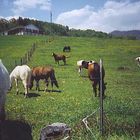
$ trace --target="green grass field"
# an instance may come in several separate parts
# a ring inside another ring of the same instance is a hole
[[[8,36],[6,37],[0,37],[0,57],[10,72],[15,59],[17,60],[27,52],[35,41],[37,44],[37,48],[28,64],[31,68],[35,66],[41,66],[50,65],[54,67],[56,77],[58,81],[61,92],[44,92],[45,85],[41,80],[40,85],[41,90],[43,91],[37,92],[34,87],[30,92],[31,97],[26,99],[25,99],[23,94],[24,90],[22,85],[20,82],[20,94],[16,95],[15,86],[7,95],[6,107],[7,119],[12,120],[18,120],[27,122],[31,127],[33,140],[38,140],[41,128],[49,124],[56,122],[62,122],[68,124],[72,129],[72,140],[91,140],[96,139],[119,140],[133,140],[140,139],[140,79],[139,81],[140,73],[140,67],[138,67],[134,59],[139,56],[140,48],[140,41],[136,40],[107,39],[91,38],[56,37],[50,42],[47,41],[50,37],[40,36]],[[104,101],[104,109],[106,117],[105,120],[105,124],[106,132],[103,138],[99,135],[98,123],[99,115],[98,113],[89,119],[89,125],[95,135],[93,136],[89,133],[82,124],[81,120],[99,107],[99,101],[97,97],[95,98],[93,93],[91,84],[87,77],[87,70],[84,69],[82,73],[84,77],[80,77],[78,73],[78,69],[75,62],[82,59],[89,60],[94,60],[98,62],[102,58],[106,73],[105,80],[107,83],[106,97]],[[62,61],[60,65],[56,65],[52,56],[52,52],[64,54],[68,56],[67,61],[67,65],[64,66]],[[71,53],[63,53],[63,46],[70,45],[71,47]],[[52,89],[50,85],[48,89]]]

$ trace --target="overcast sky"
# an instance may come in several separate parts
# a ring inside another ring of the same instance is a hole
[[[53,22],[56,23],[69,26],[70,28],[83,29],[93,29],[97,31],[110,32],[114,30],[130,30],[139,29],[140,31],[140,0],[0,0],[0,17],[2,17],[8,19],[12,17],[17,17],[19,16],[33,18],[40,20],[49,22],[50,20],[50,11],[52,11],[53,18]]]

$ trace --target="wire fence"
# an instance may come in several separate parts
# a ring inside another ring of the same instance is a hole
[[[31,47],[24,55],[17,59],[16,59],[12,61],[14,62],[10,63],[10,67],[9,65],[10,69],[9,71],[11,72],[15,67],[15,66],[19,65],[23,65],[28,63],[31,59],[38,46],[41,44],[44,44],[52,42],[54,39],[55,38],[48,38],[50,39],[43,40],[36,42],[34,42],[31,46]]]
[[[37,45],[38,44],[34,43],[33,44],[29,51],[27,51],[27,54],[26,52],[24,56],[20,58],[20,65],[27,64],[30,60],[32,56],[35,51],[36,47],[37,49]],[[15,59],[15,67],[17,65],[17,61]]]

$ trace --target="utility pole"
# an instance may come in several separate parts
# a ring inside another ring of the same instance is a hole
[[[50,23],[52,23],[52,11],[50,11]]]

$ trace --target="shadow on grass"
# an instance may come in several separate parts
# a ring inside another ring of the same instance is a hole
[[[54,92],[61,93],[63,91],[59,90],[46,90],[46,92]]]
[[[24,122],[19,121],[15,120],[4,120],[6,121],[1,121],[0,124],[0,140],[31,140],[33,139],[31,134],[32,132],[30,125]]]
[[[34,93],[28,93],[28,96],[29,98],[41,96],[40,94]]]
[[[47,89],[46,91],[42,90],[38,90],[40,91],[49,92],[54,92],[61,93],[63,91],[59,90],[51,90]]]

